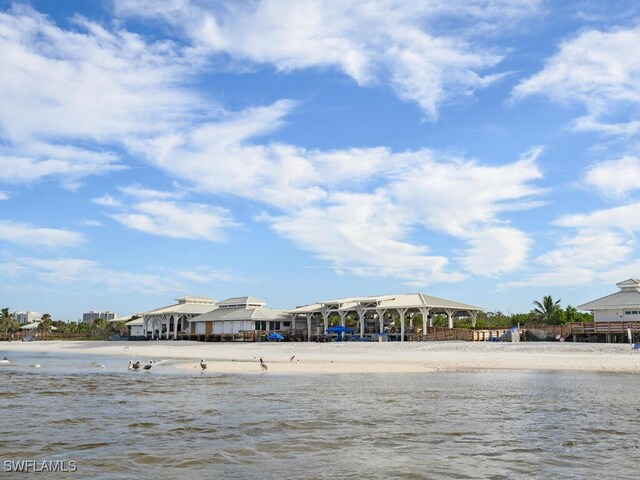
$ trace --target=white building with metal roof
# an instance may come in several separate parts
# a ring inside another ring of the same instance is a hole
[[[590,311],[594,313],[594,322],[631,321],[640,321],[640,279],[629,279],[616,284],[620,291],[578,306],[577,309],[585,311]]]
[[[357,318],[359,330],[359,336],[363,337],[367,334],[382,334],[386,333],[390,324],[395,323],[396,315],[400,321],[399,339],[404,342],[405,336],[405,321],[408,320],[410,331],[414,329],[413,320],[416,313],[421,314],[423,332],[427,331],[427,324],[432,327],[432,317],[438,314],[447,315],[449,328],[453,328],[453,318],[463,316],[470,317],[474,327],[478,312],[484,311],[484,308],[418,293],[393,295],[345,298],[319,302],[309,305],[299,307],[287,312],[292,315],[292,330],[297,328],[300,319],[306,323],[308,338],[326,332],[329,326],[329,317],[336,316],[340,319],[340,325],[345,326],[345,318],[349,315]]]
[[[234,297],[218,302],[213,310],[193,318],[189,320],[190,326],[190,335],[200,337],[227,335],[235,335],[242,332],[289,330],[291,320],[289,315],[281,310],[264,307],[267,303],[254,297],[247,296],[245,297]]]

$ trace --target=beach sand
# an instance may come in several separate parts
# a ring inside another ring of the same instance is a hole
[[[12,352],[43,354],[113,356],[145,362],[150,359],[167,361],[171,371],[195,371],[201,358],[208,362],[207,372],[234,373],[261,372],[259,357],[263,358],[269,369],[269,373],[280,374],[398,373],[411,373],[437,371],[460,371],[501,369],[563,371],[640,372],[640,351],[634,350],[627,344],[601,344],[545,342],[527,343],[443,342],[367,343],[355,342],[333,343],[208,343],[180,341],[117,342],[105,341],[40,341],[36,342],[9,342],[0,344],[0,356],[11,356]]]

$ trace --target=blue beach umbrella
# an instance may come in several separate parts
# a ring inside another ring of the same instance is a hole
[[[281,334],[274,332],[272,333],[270,333],[267,338],[271,341],[280,341],[284,340],[284,338]]]

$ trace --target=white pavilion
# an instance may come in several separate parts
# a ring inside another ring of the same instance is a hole
[[[384,334],[389,332],[389,325],[399,318],[400,322],[400,331],[392,333],[398,336],[400,341],[404,341],[406,330],[405,324],[408,320],[409,331],[413,331],[414,325],[414,315],[419,313],[421,317],[423,335],[427,330],[427,326],[433,327],[433,316],[439,314],[447,316],[449,328],[453,328],[453,322],[455,317],[470,317],[472,325],[475,326],[478,312],[484,311],[484,308],[418,293],[393,295],[345,298],[319,302],[309,305],[299,307],[288,312],[292,317],[292,330],[299,329],[301,325],[306,328],[308,338],[326,332],[329,326],[329,318],[336,315],[340,321],[340,325],[345,326],[345,320],[347,315],[357,318],[358,326],[357,332],[361,338],[367,335]]]

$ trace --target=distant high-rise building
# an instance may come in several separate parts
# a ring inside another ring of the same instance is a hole
[[[14,319],[20,324],[25,324],[32,323],[38,320],[40,320],[41,316],[38,312],[30,311],[26,312],[14,312]]]
[[[101,312],[91,311],[83,314],[83,323],[91,323],[97,319],[101,319],[109,321],[117,319],[118,315],[116,313],[109,311]]]

